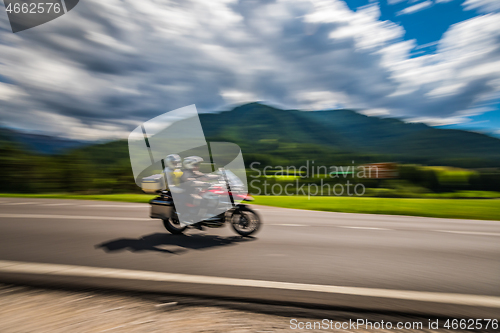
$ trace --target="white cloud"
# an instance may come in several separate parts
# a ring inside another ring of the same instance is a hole
[[[389,0],[387,1],[389,5],[394,5],[405,1],[407,0]]]
[[[23,90],[20,89],[16,86],[11,84],[7,84],[2,82],[0,82],[0,100],[6,101],[11,100],[17,98],[22,98],[24,94]]]
[[[500,60],[499,60],[495,62],[490,62],[479,64],[475,66],[472,66],[466,69],[461,73],[461,77],[466,78],[473,78],[477,77],[479,78],[484,77],[490,75],[496,75],[500,74]],[[492,47],[491,49],[492,53],[494,51]]]
[[[422,2],[408,7],[398,12],[397,11],[397,15],[401,15],[412,14],[420,11],[430,7],[433,5],[433,2],[429,0]]]
[[[406,121],[406,122],[411,123],[424,123],[430,126],[441,126],[458,124],[468,122],[471,120],[467,118],[455,117],[444,118],[432,117],[422,117],[420,118],[413,118]]]
[[[421,45],[416,46],[415,49],[417,49],[417,50],[429,47],[434,46],[440,43],[438,42],[440,41],[434,41],[436,42],[432,42]]]
[[[489,107],[476,107],[478,108],[474,108],[466,110],[457,111],[456,114],[458,116],[474,116],[486,113],[487,112],[493,111],[496,109]]]
[[[377,108],[379,109],[373,109],[359,110],[358,112],[367,116],[385,116],[390,114],[389,110],[381,108]]]
[[[500,11],[500,1],[498,0],[467,0],[461,5],[465,7],[464,9],[467,10],[476,10],[483,13],[497,12]]]
[[[50,133],[54,135],[77,140],[93,141],[103,139],[121,139],[126,137],[129,133],[128,129],[127,122],[116,121],[115,123],[85,123],[75,118],[61,115],[45,111],[36,110],[32,110],[29,117],[23,117],[23,115],[15,115],[23,120],[23,129],[37,132],[41,130]],[[134,123],[135,127],[139,124]]]
[[[220,93],[220,94],[228,104],[240,104],[257,101],[258,99],[256,96],[249,92],[240,91],[236,90],[225,90]]]
[[[345,94],[340,92],[322,91],[317,91],[315,92],[303,92],[299,94],[297,98],[298,106],[300,108],[308,110],[320,110],[342,108],[346,106],[348,102],[348,98]]]
[[[460,89],[464,88],[465,84],[463,83],[459,83],[457,84],[453,84],[444,86],[440,86],[433,90],[427,93],[426,92],[426,96],[433,97],[442,97],[457,94],[460,90]]]
[[[383,45],[398,38],[402,38],[404,34],[404,30],[399,26],[389,21],[379,21],[381,13],[378,4],[374,3],[360,8],[355,12],[350,11],[343,1],[315,1],[315,11],[306,16],[306,21],[316,23],[341,23],[341,25],[329,33],[330,38],[338,40],[354,39],[357,46],[361,49],[372,49]]]

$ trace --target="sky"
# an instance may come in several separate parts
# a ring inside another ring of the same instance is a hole
[[[259,100],[275,106],[311,111],[339,108],[355,109],[369,116],[397,117],[408,122],[422,122],[433,126],[464,129],[500,136],[500,0],[351,0],[245,0],[140,0],[82,0],[70,13],[43,25],[13,35],[4,9],[0,7],[0,124],[17,129],[40,132],[78,140],[92,140],[125,138],[138,124],[165,112],[193,104],[202,112],[227,110],[233,105]]]

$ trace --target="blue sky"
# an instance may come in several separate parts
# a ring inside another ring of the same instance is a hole
[[[454,0],[443,2],[431,1],[429,6],[410,14],[401,14],[400,12],[412,6],[424,3],[428,3],[428,1],[413,1],[409,2],[405,0],[399,1],[385,1],[380,2],[381,20],[390,20],[404,27],[405,31],[404,40],[415,40],[417,45],[413,52],[413,56],[419,56],[425,54],[431,54],[436,52],[437,44],[444,34],[452,25],[472,18],[481,14],[474,10],[464,10],[463,6],[464,0]],[[441,128],[450,128],[476,131],[490,135],[500,137],[500,100],[494,100],[485,106],[489,111],[479,115],[469,116],[470,121],[463,123],[440,126],[437,126]],[[364,0],[349,0],[345,2],[351,10],[355,11],[359,8],[369,5],[372,1]]]
[[[475,131],[481,133],[487,134],[491,136],[500,137],[500,131],[498,130],[500,127],[500,102],[491,106],[492,111],[486,112],[482,114],[474,116],[470,116],[470,122],[461,123],[442,126],[438,126],[441,128],[458,129],[471,131]]]
[[[415,40],[419,46],[425,45],[439,41],[451,25],[470,19],[478,15],[477,11],[468,10],[464,10],[462,5],[466,0],[453,0],[445,2],[428,1],[433,4],[411,14],[397,14],[407,8],[424,3],[429,3],[425,0],[408,1],[406,0],[399,1],[395,0],[391,1],[383,0],[379,3],[381,12],[380,19],[394,22],[403,26],[405,30],[404,40]],[[350,9],[355,11],[359,8],[370,4],[372,1],[364,0],[347,0],[346,3]],[[434,47],[424,48],[425,51],[431,51],[435,50],[435,44]]]
[[[417,45],[412,52],[414,56],[419,56],[425,54],[432,54],[436,52],[437,44],[445,32],[453,25],[471,18],[482,15],[481,11],[473,10],[465,10],[463,5],[466,0],[453,0],[440,2],[435,0],[431,1],[383,0],[380,2],[381,20],[388,20],[396,23],[405,28],[404,40],[415,40]],[[469,116],[470,121],[462,123],[440,126],[440,128],[451,128],[476,131],[499,137],[500,137],[500,98],[480,106],[491,111],[476,115]],[[347,0],[346,3],[351,10],[355,11],[364,6],[369,5],[372,1],[364,0]],[[410,14],[400,14],[405,9],[423,3],[429,3],[430,5],[420,10]]]
[[[313,110],[348,108],[370,116],[396,117],[409,122],[421,122],[434,126],[480,131],[500,138],[500,0],[494,0],[316,0],[176,0],[161,2],[153,0],[85,0],[69,13],[44,25],[15,34],[11,33],[6,13],[0,9],[0,125],[77,139],[85,140],[123,138],[140,123],[167,111],[194,104],[203,112],[224,110],[241,103],[259,101],[286,108]]]

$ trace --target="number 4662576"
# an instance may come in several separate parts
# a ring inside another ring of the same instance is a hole
[[[6,9],[7,13],[13,13],[17,14],[20,13],[29,14],[56,13],[56,14],[61,12],[61,3],[37,3],[39,4],[31,3],[9,3]]]
[[[461,329],[477,330],[484,329],[498,329],[499,324],[497,319],[458,319],[448,319],[445,323],[443,327],[447,329],[454,329],[452,330]]]

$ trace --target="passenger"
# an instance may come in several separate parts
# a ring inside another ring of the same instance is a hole
[[[166,178],[167,186],[167,190],[173,193],[181,193],[185,191],[179,187],[182,175],[181,166],[181,159],[179,155],[175,154],[171,154],[166,157],[164,161],[166,166],[164,172]]]

